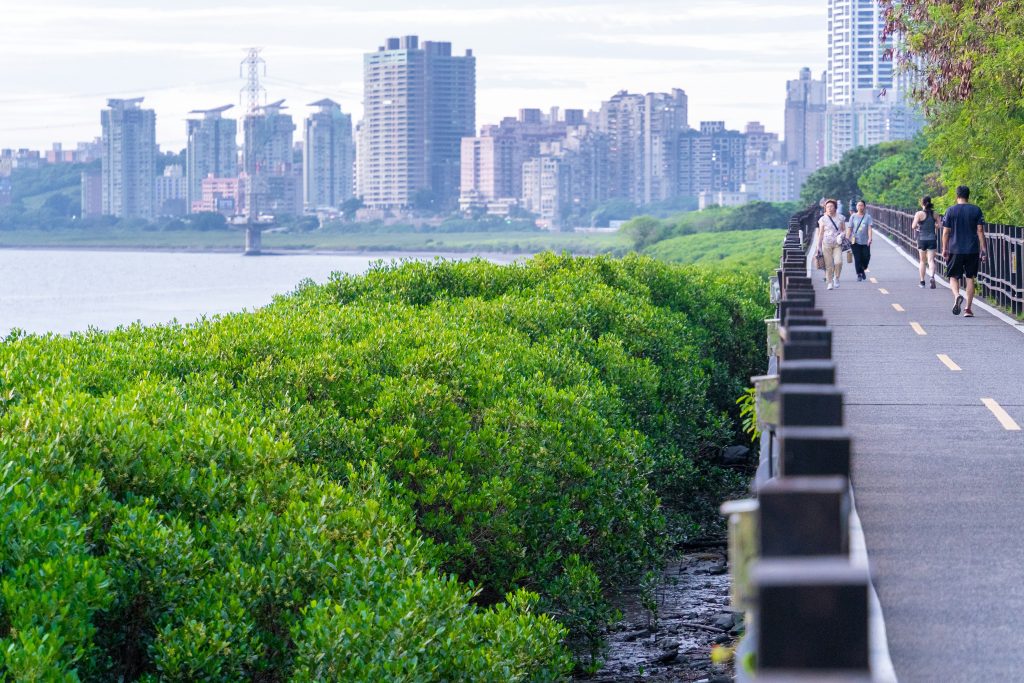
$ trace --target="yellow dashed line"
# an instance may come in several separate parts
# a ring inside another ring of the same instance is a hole
[[[893,302],[892,307],[898,312],[905,312],[905,310],[900,304],[894,303]]]
[[[988,398],[983,398],[981,402],[988,408],[1007,431],[1019,431],[1022,429],[1005,410],[994,399]]]
[[[952,371],[959,372],[963,369],[953,361],[948,355],[944,354],[937,354],[939,360],[948,368]]]
[[[888,295],[889,293],[889,291],[887,289],[883,288],[879,288],[880,293],[884,295]]]
[[[927,333],[924,329],[919,323],[915,322],[911,322],[910,325],[917,335],[926,337]]]

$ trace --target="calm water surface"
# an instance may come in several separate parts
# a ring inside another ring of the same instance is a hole
[[[145,324],[193,321],[203,316],[256,308],[270,303],[274,295],[290,292],[306,277],[323,283],[332,272],[364,273],[372,262],[382,258],[433,258],[429,255],[363,254],[308,254],[249,257],[233,254],[67,250],[34,250],[0,249],[0,337],[17,327],[31,333],[84,331],[91,326],[104,330],[139,321]],[[508,262],[514,259],[488,256],[491,261]]]

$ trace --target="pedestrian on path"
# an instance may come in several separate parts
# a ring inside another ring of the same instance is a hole
[[[930,288],[935,290],[935,257],[937,249],[937,242],[938,234],[937,229],[939,218],[934,209],[931,196],[924,196],[920,202],[921,210],[916,213],[913,220],[912,231],[916,233],[919,253],[919,274],[920,278],[919,287],[925,288],[926,266],[930,275]]]
[[[979,207],[969,202],[970,192],[968,186],[959,186],[956,191],[957,203],[948,209],[943,219],[942,242],[943,258],[947,260],[947,277],[949,278],[954,299],[953,314],[959,316],[964,299],[960,287],[960,279],[966,279],[966,306],[963,310],[964,317],[974,317],[972,307],[975,291],[975,282],[979,269],[980,263],[987,259],[987,250],[985,241],[983,212]]]
[[[867,280],[866,272],[870,262],[871,253],[870,249],[873,238],[873,217],[867,213],[865,201],[861,200],[856,203],[856,212],[850,219],[848,223],[847,236],[851,243],[858,282]]]
[[[825,215],[819,219],[817,236],[818,254],[823,256],[825,264],[827,289],[831,290],[839,287],[839,281],[842,269],[842,250],[841,241],[844,233],[845,217],[837,211],[837,201],[833,199],[827,199],[825,205]]]

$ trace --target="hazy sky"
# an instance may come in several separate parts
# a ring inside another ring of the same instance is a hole
[[[338,101],[358,119],[361,114],[362,53],[375,50],[387,37],[415,33],[423,40],[450,41],[458,54],[471,47],[477,58],[477,126],[499,120],[523,107],[593,109],[620,89],[646,93],[680,87],[689,94],[691,126],[706,119],[725,120],[733,129],[758,119],[775,131],[782,130],[785,82],[806,65],[819,74],[825,63],[825,0],[525,0],[516,3],[493,0],[306,0],[284,1],[149,0],[0,0],[3,39],[0,85],[0,147],[46,148],[55,140],[69,144],[99,136],[99,112],[108,97],[145,96],[145,105],[157,110],[157,140],[165,150],[184,147],[184,120],[191,109],[239,103],[239,64],[247,46],[262,46],[267,64],[266,89],[271,100],[285,98],[297,123],[310,111],[305,105],[326,96]]]

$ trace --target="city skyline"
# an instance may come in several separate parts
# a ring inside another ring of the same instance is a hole
[[[440,35],[463,49],[472,49],[478,60],[478,126],[498,121],[524,107],[595,109],[615,91],[660,92],[683,86],[692,100],[691,120],[725,120],[730,128],[741,129],[747,121],[760,120],[771,130],[783,130],[783,105],[778,93],[803,65],[819,72],[825,61],[826,2],[803,0],[785,4],[745,1],[673,3],[651,0],[630,5],[590,5],[568,0],[508,7],[457,0],[437,9],[416,8],[415,2],[398,1],[374,10],[339,9],[314,0],[299,7],[277,8],[261,3],[211,8],[204,3],[186,0],[173,9],[117,1],[72,5],[45,1],[29,7],[5,8],[6,23],[14,38],[7,47],[9,67],[0,77],[6,96],[0,107],[0,147],[45,148],[57,140],[67,145],[96,137],[100,125],[95,111],[107,98],[144,96],[157,115],[157,140],[165,151],[184,148],[188,111],[239,102],[238,66],[248,45],[262,45],[268,64],[267,90],[270,100],[284,99],[304,116],[304,103],[329,96],[357,121],[362,118],[362,54],[375,49],[375,35]]]

